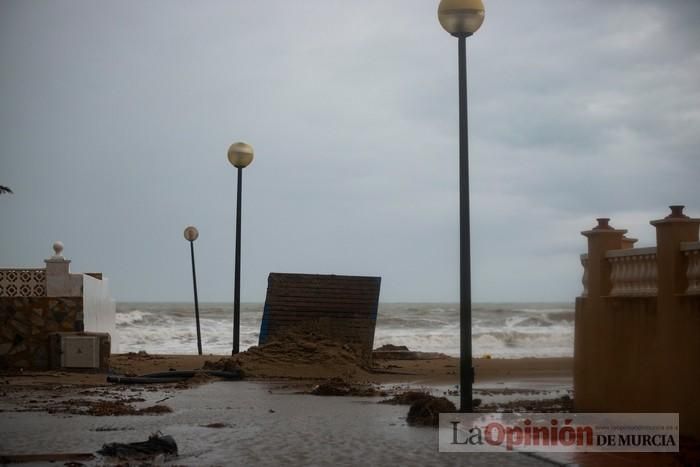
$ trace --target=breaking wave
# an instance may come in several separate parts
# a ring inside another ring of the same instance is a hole
[[[497,358],[548,357],[572,356],[573,352],[573,332],[574,312],[572,304],[475,304],[472,313],[472,336],[473,352],[476,357],[487,355]],[[173,303],[119,303],[117,309],[117,327],[120,334],[121,352],[133,352],[144,350],[151,353],[196,354],[196,334],[193,304]],[[456,304],[380,304],[374,343],[375,347],[385,344],[406,345],[409,349],[430,352],[440,352],[455,356],[459,355],[459,310]],[[204,353],[230,354],[232,342],[232,304],[201,304],[200,320]],[[241,350],[257,344],[262,313],[262,304],[243,304],[241,316]]]

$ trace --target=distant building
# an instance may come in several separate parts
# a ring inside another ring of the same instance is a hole
[[[627,231],[615,229],[608,224],[609,219],[599,219],[596,227],[582,233],[588,240],[588,253],[580,257],[584,268],[582,294],[576,301],[574,367],[574,408],[580,412],[663,412],[680,413],[680,434],[700,438],[700,248],[699,235],[700,219],[692,219],[683,214],[683,206],[671,206],[672,213],[665,218],[650,222],[656,228],[657,246],[649,248],[632,248],[636,240],[624,237]]]
[[[74,274],[69,271],[70,260],[62,256],[63,245],[57,241],[54,245],[55,255],[45,261],[45,268],[0,268],[0,368],[44,369],[60,366],[91,368],[105,367],[109,353],[118,351],[118,342],[115,325],[115,302],[110,297],[107,279],[103,278],[101,273]],[[64,361],[67,356],[75,357],[74,363]]]

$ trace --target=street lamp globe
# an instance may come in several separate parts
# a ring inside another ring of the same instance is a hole
[[[196,240],[198,237],[198,230],[193,226],[187,226],[184,231],[184,235],[185,239],[191,242]]]
[[[441,0],[438,9],[438,18],[441,25],[445,30],[454,36],[470,36],[478,30],[483,23],[485,14],[484,7],[482,0]]]
[[[237,168],[245,168],[252,162],[254,155],[253,147],[247,143],[241,142],[236,142],[231,145],[228,151],[228,159],[231,164]]]

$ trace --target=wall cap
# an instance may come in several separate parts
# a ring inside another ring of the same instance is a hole
[[[650,224],[654,226],[661,224],[674,223],[700,223],[700,219],[695,218],[691,218],[683,213],[685,206],[681,205],[673,205],[668,207],[671,209],[671,213],[663,219],[656,220],[650,221]]]
[[[671,224],[700,224],[700,218],[666,218],[650,221],[650,224],[654,226],[658,225]]]
[[[689,251],[700,250],[700,241],[696,242],[681,242],[681,248],[680,246],[681,251]]]
[[[605,257],[607,258],[628,257],[641,256],[654,255],[658,252],[656,247],[647,247],[645,248],[623,249],[614,250],[610,250],[606,252]]]
[[[591,229],[593,230],[582,231],[581,234],[586,237],[600,235],[606,235],[610,234],[623,235],[629,231],[625,229],[617,229],[599,230]]]
[[[64,258],[55,258],[51,257],[53,258],[48,258],[43,261],[46,263],[69,263],[72,261]]]

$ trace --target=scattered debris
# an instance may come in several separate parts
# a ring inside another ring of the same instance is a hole
[[[316,385],[309,393],[313,395],[326,396],[345,396],[349,395],[350,391],[349,385],[342,380],[332,380]]]
[[[411,425],[438,425],[439,413],[452,412],[456,411],[455,405],[450,401],[444,397],[435,397],[424,391],[409,390],[395,395],[392,398],[381,401],[378,403],[396,405],[411,405],[406,421]]]
[[[95,456],[91,453],[54,453],[52,454],[30,454],[26,455],[22,454],[6,455],[0,455],[0,465],[3,465],[19,463],[42,463],[67,462],[63,465],[83,465],[81,464],[74,463],[74,461],[83,460],[87,461],[95,459]]]
[[[152,355],[143,350],[136,352],[129,352],[125,355],[127,359],[134,360],[144,360],[161,359],[164,357],[157,355]]]
[[[222,428],[231,427],[229,426],[231,425],[220,422],[214,422],[216,423],[212,423],[205,425],[200,425],[201,427],[210,428],[214,428],[219,429],[217,428]]]
[[[503,412],[507,413],[514,412],[533,412],[544,413],[573,412],[573,400],[569,395],[565,395],[558,398],[540,399],[527,399],[503,402],[485,404],[479,407],[479,412]]]
[[[344,396],[371,397],[380,396],[384,397],[388,394],[385,391],[381,390],[370,384],[352,384],[347,382],[340,378],[334,378],[314,386],[311,390],[309,394],[323,396]]]
[[[117,443],[117,442],[106,444],[97,452],[105,456],[124,458],[135,458],[139,459],[148,458],[161,454],[170,454],[177,455],[178,449],[176,442],[171,436],[156,433],[149,436],[148,440],[143,442],[123,443]]]
[[[409,351],[408,347],[403,345],[386,344],[381,346],[376,349],[373,350],[375,351]]]
[[[394,395],[392,398],[380,401],[379,403],[385,404],[398,405],[410,405],[419,400],[422,400],[426,398],[431,397],[427,392],[423,391],[407,391],[402,393]]]
[[[406,420],[409,425],[414,425],[437,426],[439,422],[439,414],[442,413],[456,412],[456,408],[454,404],[444,397],[437,397],[426,395],[424,398],[416,400],[410,407]]]
[[[241,380],[241,375],[240,371],[201,370],[184,371],[171,370],[171,371],[147,374],[142,376],[131,376],[107,375],[107,382],[123,384],[152,384],[192,382],[206,382],[212,377],[217,377],[229,380]]]
[[[236,359],[228,357],[220,359],[216,361],[206,361],[203,366],[204,369],[211,370],[218,370],[230,372],[239,372],[243,376],[242,370],[240,365]]]
[[[46,407],[47,412],[51,414],[60,413],[65,413],[81,415],[100,416],[150,415],[168,413],[173,412],[170,407],[163,405],[155,405],[144,408],[138,409],[124,400],[118,400],[114,401],[102,400],[70,399],[61,401]]]
[[[428,360],[445,358],[448,356],[442,353],[430,352],[410,351],[407,347],[402,345],[398,346],[390,344],[386,344],[372,351],[372,355],[373,359],[380,360]]]

